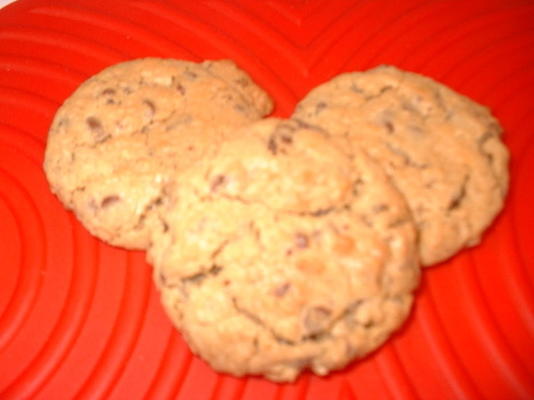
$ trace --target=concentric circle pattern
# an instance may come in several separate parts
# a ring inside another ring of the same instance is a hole
[[[424,1],[248,0],[159,1],[155,0],[20,0],[0,10],[0,399],[228,399],[232,400],[479,399],[534,399],[534,206],[534,2],[517,0]],[[385,62],[428,75],[491,107],[506,129],[504,138],[512,153],[510,192],[505,209],[479,245],[434,268],[426,269],[413,314],[404,328],[376,353],[324,379],[304,373],[295,384],[278,385],[258,378],[236,378],[216,373],[190,352],[163,313],[143,254],[110,247],[92,237],[50,192],[41,168],[48,127],[58,106],[83,80],[110,64],[144,55],[191,59],[232,58],[276,99],[276,115],[288,116],[298,100],[315,85],[343,71],[365,69]]]

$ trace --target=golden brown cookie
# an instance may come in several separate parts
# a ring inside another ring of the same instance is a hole
[[[340,147],[321,129],[294,121],[270,118],[243,127],[233,138],[223,142],[216,155],[203,160],[183,173],[173,186],[168,187],[168,202],[157,210],[162,222],[161,229],[153,232],[152,244],[148,254],[166,311],[193,350],[208,362],[214,369],[239,376],[247,374],[263,375],[274,381],[292,381],[304,368],[323,375],[369,353],[385,341],[406,319],[412,303],[412,292],[417,285],[419,277],[415,228],[404,200],[378,165],[356,146]]]
[[[65,102],[58,111],[50,129],[45,157],[44,168],[52,189],[67,208],[71,209],[92,234],[114,245],[137,249],[145,248],[148,244],[148,232],[156,222],[153,211],[164,201],[163,191],[169,175],[175,177],[176,173],[209,153],[214,145],[237,127],[258,119],[272,111],[272,102],[268,95],[254,83],[246,73],[227,60],[198,63],[168,59],[146,58],[121,63],[105,69],[82,84]]]
[[[380,164],[406,198],[420,232],[420,255],[423,264],[430,265],[446,259],[464,247],[477,244],[482,234],[502,208],[508,185],[508,153],[501,140],[501,128],[488,109],[426,77],[387,66],[382,66],[367,71],[342,74],[312,90],[298,105],[293,117],[325,128],[333,134],[358,143]]]

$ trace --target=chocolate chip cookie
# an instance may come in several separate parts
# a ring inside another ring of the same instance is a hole
[[[258,119],[271,112],[272,102],[268,95],[253,82],[249,76],[232,62],[227,60],[198,63],[168,59],[146,58],[121,63],[105,69],[82,84],[60,107],[50,128],[44,163],[44,168],[52,190],[67,208],[71,209],[92,234],[114,245],[143,250],[148,244],[148,233],[157,222],[152,212],[164,202],[164,190],[167,180],[206,155],[223,138],[237,127]]]
[[[388,66],[381,66],[367,71],[342,74],[312,90],[298,105],[292,117],[323,127],[339,137],[353,141],[364,147],[371,157],[378,161],[405,197],[413,214],[420,233],[420,255],[423,264],[430,265],[445,260],[464,247],[478,244],[482,234],[502,208],[508,185],[508,152],[501,140],[501,127],[488,109],[429,78]]]
[[[223,141],[215,154],[202,160],[167,188],[168,201],[156,211],[163,224],[154,232],[147,259],[154,265],[154,277],[167,313],[193,350],[217,370],[240,376],[246,374],[263,375],[274,381],[292,381],[304,368],[323,375],[369,353],[385,341],[406,319],[412,303],[412,293],[418,283],[419,270],[415,227],[404,199],[378,165],[353,142],[342,147],[327,131],[298,121],[269,118],[245,126],[232,138]]]

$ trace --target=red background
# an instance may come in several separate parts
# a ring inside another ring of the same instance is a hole
[[[0,11],[0,398],[5,399],[247,399],[251,400],[332,399],[534,399],[534,244],[531,239],[534,220],[534,1],[481,0],[457,1],[222,1],[218,0],[170,1],[22,0]],[[293,385],[277,385],[258,378],[238,379],[215,373],[190,353],[164,316],[143,253],[120,250],[93,239],[49,191],[41,167],[48,126],[59,104],[86,78],[113,63],[141,56],[161,56],[196,60],[231,57],[276,99],[276,115],[288,117],[297,101],[315,85],[342,71],[362,70],[385,62],[428,75],[492,108],[506,130],[504,138],[512,153],[510,194],[504,211],[486,235],[482,244],[437,267],[425,270],[415,309],[408,323],[388,344],[368,358],[324,379],[305,374]]]

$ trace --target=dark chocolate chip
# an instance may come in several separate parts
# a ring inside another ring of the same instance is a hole
[[[101,130],[102,129],[102,125],[100,121],[100,120],[93,116],[91,116],[86,119],[86,122],[90,129],[93,131]]]
[[[210,268],[209,270],[197,273],[187,277],[183,278],[182,277],[182,282],[185,283],[200,284],[209,276],[216,276],[221,272],[223,268],[220,266],[213,264]]]
[[[281,137],[280,135],[280,139],[283,143],[288,144],[292,144],[293,142],[293,138],[290,136],[286,135],[282,135]]]
[[[101,95],[110,96],[114,95],[116,94],[116,90],[112,88],[105,88],[101,93]]]
[[[185,70],[184,73],[184,74],[187,78],[191,80],[195,80],[198,76],[196,73],[189,70]]]
[[[452,198],[448,206],[448,211],[452,211],[460,207],[466,196],[467,192],[467,184],[469,179],[468,175],[464,180],[460,189],[456,195]]]
[[[156,107],[153,101],[149,99],[144,99],[143,102],[144,105],[148,107],[149,111],[148,112],[148,116],[151,120],[156,112]]]
[[[395,132],[395,127],[393,123],[391,121],[387,120],[384,123],[384,125],[386,128],[389,134],[391,134]]]
[[[166,276],[162,273],[161,272],[158,274],[158,278],[160,285],[165,286],[167,282]]]
[[[219,188],[225,184],[227,180],[226,176],[222,175],[217,175],[212,182],[210,188],[212,192],[214,192],[218,190]]]
[[[238,85],[242,87],[248,87],[250,83],[249,79],[246,78],[246,77],[243,77],[236,79],[234,82]]]
[[[60,119],[57,125],[57,128],[61,128],[69,124],[69,122],[68,118],[64,118]]]
[[[176,86],[176,90],[182,95],[185,95],[186,91],[185,87],[182,85],[178,83]]]
[[[327,107],[327,103],[322,101],[321,101],[317,103],[315,109],[315,113],[318,114]]]
[[[278,147],[274,135],[273,135],[269,138],[267,146],[269,151],[274,155],[276,155],[278,150]]]
[[[410,157],[408,153],[407,153],[401,149],[389,143],[386,143],[386,147],[393,153],[400,157],[405,165],[414,168],[420,169],[424,169],[428,168],[428,164],[424,163],[419,163],[415,161]]]
[[[357,85],[353,83],[350,88],[350,90],[356,93],[360,94],[364,94],[365,92],[362,88]]]
[[[91,117],[86,118],[86,123],[93,134],[96,143],[100,143],[105,141],[108,140],[111,136],[110,134],[106,133],[102,125],[101,121],[97,118],[93,116],[89,116]]]
[[[100,205],[102,208],[106,208],[118,202],[120,202],[121,198],[117,195],[109,195],[111,196],[107,196],[103,199],[102,200]]]
[[[311,216],[316,217],[321,217],[326,215],[334,211],[334,208],[332,207],[328,207],[330,208],[319,209],[314,211],[310,213]]]

